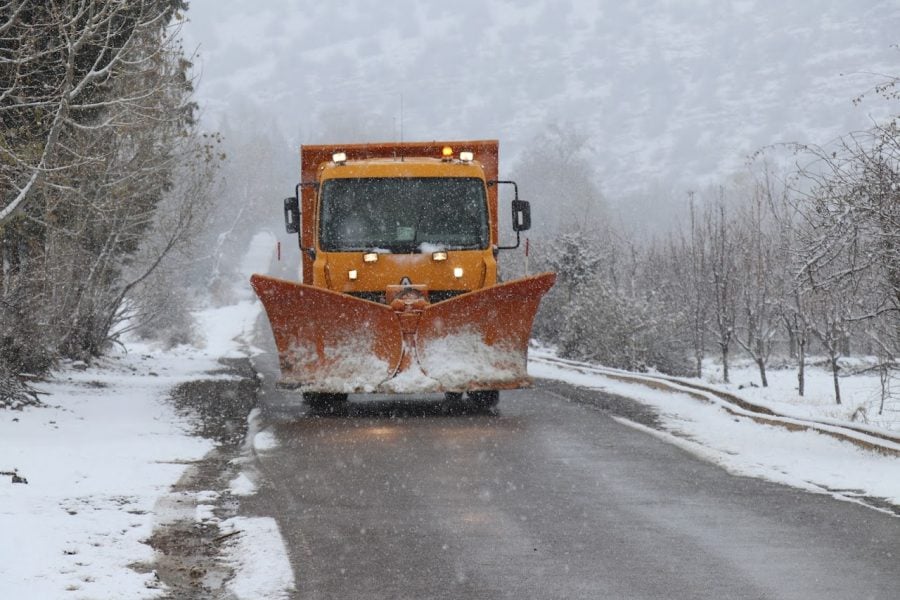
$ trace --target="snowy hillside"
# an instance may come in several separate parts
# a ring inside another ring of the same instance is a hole
[[[400,138],[401,95],[403,138],[497,137],[503,140],[506,165],[547,122],[569,122],[590,135],[602,189],[608,197],[662,186],[677,191],[717,181],[740,168],[746,155],[763,145],[781,141],[826,142],[886,114],[886,104],[870,96],[859,107],[851,100],[879,80],[875,73],[897,74],[900,6],[896,0],[836,0],[817,2],[678,0],[615,2],[528,0],[486,3],[469,0],[447,3],[353,1],[338,3],[267,2],[263,8],[234,0],[192,0],[185,35],[188,48],[200,46],[200,100],[211,123],[234,117],[239,108],[277,122],[292,142],[312,141],[323,135],[351,139]]]

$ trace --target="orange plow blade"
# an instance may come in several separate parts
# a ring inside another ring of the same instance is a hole
[[[250,281],[266,310],[278,350],[283,385],[324,392],[353,392],[372,391],[382,382],[392,377],[399,365],[402,354],[402,338],[394,311],[387,306],[324,289],[260,275],[253,275]]]
[[[342,393],[375,392],[416,393],[518,388],[528,385],[527,350],[532,324],[541,299],[554,283],[556,274],[545,273],[464,294],[446,301],[426,306],[394,303],[393,307],[306,285],[254,274],[251,283],[266,309],[279,353],[283,386],[300,387],[303,391]]]
[[[421,316],[416,334],[416,347],[418,361],[425,375],[440,382],[444,391],[461,391],[481,389],[509,389],[527,386],[530,381],[527,375],[527,350],[532,326],[541,298],[552,286],[556,278],[555,274],[548,273],[513,281],[470,293],[427,307]]]

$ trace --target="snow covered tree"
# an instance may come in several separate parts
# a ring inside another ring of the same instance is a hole
[[[686,374],[688,355],[684,334],[683,313],[677,305],[676,295],[671,291],[671,279],[664,276],[668,265],[666,252],[649,245],[645,248],[613,231],[607,229],[602,235],[588,236],[580,232],[566,233],[550,246],[549,255],[536,257],[541,267],[558,272],[558,283],[542,303],[535,329],[536,337],[557,345],[563,356],[599,362],[609,366],[642,371],[653,369],[675,374]]]
[[[801,397],[805,394],[806,376],[806,358],[811,336],[809,324],[810,306],[810,289],[802,275],[803,258],[800,252],[799,227],[798,222],[802,216],[792,200],[789,188],[785,188],[777,198],[773,198],[770,205],[774,222],[772,226],[772,246],[776,259],[773,271],[770,275],[772,279],[774,296],[777,303],[776,313],[788,338],[788,355],[796,360],[797,370],[798,392]]]
[[[717,204],[707,207],[704,218],[705,235],[709,241],[709,283],[711,295],[711,330],[719,350],[723,368],[723,380],[729,383],[729,364],[731,348],[734,339],[737,316],[738,268],[736,261],[738,248],[734,225],[727,217],[724,202],[724,190],[721,190]]]
[[[571,326],[575,326],[575,322],[570,320],[579,309],[576,300],[583,289],[597,280],[602,263],[610,260],[610,253],[602,251],[598,240],[590,237],[579,231],[574,231],[562,235],[557,239],[543,245],[541,252],[536,254],[535,259],[538,268],[557,272],[557,283],[542,303],[535,326],[536,335],[553,342],[559,342],[562,331]],[[569,332],[570,344],[576,343],[577,332]]]
[[[165,202],[175,202],[179,214],[198,210],[199,196],[178,196],[175,179],[185,174],[183,167],[215,160],[206,144],[195,136],[188,63],[178,42],[177,15],[187,5],[181,0],[87,0],[37,3],[8,0],[0,18],[0,238],[0,358],[16,370],[43,371],[59,356],[86,358],[101,353],[122,311],[124,300],[163,259],[157,257],[138,268],[141,250],[157,224],[157,209]],[[188,219],[184,226],[166,230],[173,244],[160,246],[164,253],[196,223]],[[193,171],[202,177],[204,166]]]
[[[833,373],[836,403],[840,403],[839,371],[838,358],[848,352],[847,345],[854,332],[869,320],[887,324],[888,330],[900,327],[900,142],[894,121],[868,132],[846,136],[835,151],[808,147],[802,148],[814,160],[801,171],[811,184],[811,191],[803,199],[802,208],[806,219],[802,234],[804,260],[802,274],[812,300],[809,326],[828,354]],[[887,355],[897,356],[897,349],[882,345],[880,341],[895,339],[890,333],[886,336],[876,334],[875,340]]]
[[[693,375],[700,378],[703,372],[703,360],[706,354],[706,343],[709,325],[710,297],[710,287],[707,275],[709,255],[709,250],[704,228],[699,218],[694,192],[689,192],[687,232],[684,228],[670,233],[662,260],[666,269],[658,274],[660,281],[668,281],[667,289],[672,311],[680,316],[685,339],[690,340],[690,349],[694,363]]]
[[[768,387],[766,367],[772,348],[772,341],[780,326],[779,313],[778,280],[782,275],[782,258],[777,253],[772,222],[771,207],[775,193],[770,180],[754,184],[736,219],[739,224],[739,240],[737,244],[739,283],[737,292],[739,309],[742,317],[734,337],[739,346],[751,357],[758,368],[762,387]]]

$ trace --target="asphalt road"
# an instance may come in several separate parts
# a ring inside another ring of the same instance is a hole
[[[264,424],[281,442],[276,450],[258,454],[256,467],[263,478],[258,495],[241,503],[244,513],[275,516],[289,549],[300,599],[412,598],[806,599],[895,599],[900,597],[900,519],[861,506],[750,478],[734,476],[654,437],[612,420],[612,414],[653,425],[654,413],[630,401],[544,381],[534,389],[502,393],[499,408],[493,413],[470,414],[449,411],[439,397],[412,400],[353,397],[344,416],[314,416],[292,394],[266,386],[261,403]],[[258,365],[274,380],[274,361],[264,355]]]

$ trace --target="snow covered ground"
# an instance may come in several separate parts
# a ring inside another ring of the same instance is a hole
[[[38,385],[45,407],[0,412],[0,471],[16,471],[28,483],[13,483],[11,476],[0,476],[0,598],[134,599],[156,597],[164,593],[151,567],[155,553],[146,541],[162,518],[160,498],[167,494],[191,462],[200,459],[213,448],[213,442],[190,434],[189,425],[167,399],[172,388],[186,381],[230,376],[209,374],[222,369],[219,359],[245,357],[251,351],[248,340],[261,309],[248,289],[237,292],[238,302],[231,306],[207,308],[196,313],[197,329],[206,337],[195,347],[184,346],[167,350],[136,339],[125,339],[125,345],[94,365],[64,364],[50,381]],[[236,536],[231,551],[237,556],[254,532],[272,539],[269,531],[274,523],[235,520],[222,526],[230,531],[239,529],[247,535]],[[266,265],[272,241],[262,235],[244,266],[247,271]],[[267,590],[255,577],[243,577],[234,591],[240,597],[264,597]],[[210,519],[203,497],[196,497],[197,521]],[[236,481],[235,488],[242,493],[253,493],[246,482]],[[281,571],[279,585],[292,577],[289,567]],[[234,561],[240,575],[243,562]]]
[[[0,470],[16,469],[29,483],[14,485],[9,477],[0,478],[0,527],[5,541],[0,547],[0,596],[8,598],[139,598],[157,596],[155,574],[128,566],[152,562],[153,550],[145,543],[155,523],[154,504],[181,476],[187,464],[204,456],[212,447],[211,441],[191,435],[186,422],[166,400],[170,390],[183,381],[212,378],[208,373],[222,368],[217,358],[247,355],[240,337],[252,330],[260,308],[248,298],[231,307],[213,308],[198,313],[199,329],[207,334],[202,348],[182,347],[167,351],[131,338],[124,347],[93,366],[67,365],[48,383],[39,384],[47,407],[0,412]]]
[[[247,299],[236,305],[198,313],[201,331],[208,332],[204,348],[182,347],[167,351],[131,338],[124,347],[92,366],[65,365],[50,382],[39,384],[46,407],[0,412],[0,470],[16,470],[29,482],[13,484],[10,477],[0,477],[0,527],[4,540],[0,547],[0,598],[142,598],[157,595],[155,574],[129,565],[153,562],[153,549],[143,542],[153,533],[155,502],[180,478],[188,463],[202,458],[212,447],[212,442],[189,434],[188,425],[165,400],[173,387],[186,380],[211,378],[208,372],[220,369],[218,357],[240,355],[240,341],[233,338],[251,330],[259,309]]]
[[[822,366],[824,359],[819,360],[817,366],[814,358],[807,371],[804,396],[798,396],[797,368],[791,367],[767,370],[768,387],[761,387],[758,369],[748,361],[738,362],[730,371],[730,384],[722,383],[721,365],[711,361],[705,364],[705,375],[701,383],[713,383],[717,388],[727,391],[756,404],[768,407],[782,414],[789,414],[798,418],[825,419],[867,425],[882,429],[900,432],[900,404],[896,400],[881,405],[881,383],[877,372],[868,372],[839,376],[842,404],[838,406],[835,401],[832,373]],[[867,364],[860,359],[841,359],[841,365],[845,372],[863,371]],[[896,394],[900,393],[900,382],[894,382]]]

